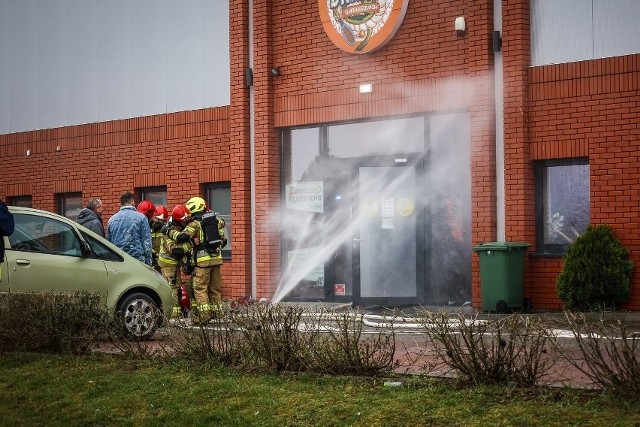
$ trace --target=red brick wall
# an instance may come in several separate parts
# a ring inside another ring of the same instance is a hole
[[[81,191],[84,199],[103,197],[106,219],[117,210],[119,194],[134,187],[167,185],[170,206],[201,192],[200,183],[214,180],[231,180],[234,227],[234,259],[223,266],[225,297],[245,296],[252,291],[252,255],[256,261],[255,277],[258,297],[270,297],[277,285],[280,272],[280,250],[277,217],[280,207],[280,169],[278,129],[285,127],[452,110],[469,112],[471,128],[472,244],[496,239],[495,140],[493,105],[492,0],[469,1],[459,0],[410,1],[406,16],[395,37],[377,52],[363,55],[345,54],[331,43],[319,19],[317,0],[278,1],[254,0],[253,59],[249,56],[248,2],[230,1],[231,106],[0,136],[0,197],[32,194],[35,207],[55,211],[55,193]],[[526,263],[525,293],[537,308],[562,308],[555,292],[555,280],[562,267],[560,258],[535,258],[535,235],[533,166],[536,160],[589,156],[592,178],[591,185],[592,223],[609,223],[640,264],[640,169],[638,160],[640,63],[639,55],[529,68],[529,0],[503,1],[503,25],[506,239],[531,243]],[[473,257],[473,306],[481,306],[477,255]],[[632,302],[626,308],[640,310],[640,275],[634,274]],[[251,145],[255,151],[256,200],[251,201]],[[465,16],[468,32],[459,37],[452,26],[457,16]],[[255,253],[251,241],[251,203],[255,206]],[[372,94],[358,94],[358,84],[373,83]],[[253,88],[246,86],[245,70],[253,67]],[[273,78],[268,71],[278,65],[282,75]],[[254,129],[249,127],[254,113]]]
[[[276,128],[408,114],[466,110],[470,112],[473,158],[470,166],[474,183],[472,198],[473,212],[473,242],[495,239],[495,166],[492,63],[493,55],[489,47],[493,23],[492,0],[470,2],[441,0],[428,2],[410,1],[402,24],[394,37],[386,46],[375,52],[363,55],[348,54],[335,47],[325,33],[318,15],[317,0],[296,1],[295,3],[270,1],[270,17],[265,24],[269,30],[256,32],[265,38],[254,41],[257,47],[271,46],[262,68],[254,69],[256,78],[270,80],[273,104],[258,102],[266,109],[273,108],[273,124]],[[260,259],[269,259],[270,269],[279,266],[279,241],[272,241],[271,246],[257,251]],[[454,19],[460,15],[466,18],[468,33],[459,37],[454,30]],[[474,305],[480,305],[477,262],[474,262]],[[358,85],[365,82],[374,85],[372,94],[359,94]],[[271,78],[267,72],[273,66],[278,66],[282,74]],[[275,175],[264,182],[272,189],[277,188]],[[258,223],[268,224],[268,213],[259,213]],[[269,158],[277,161],[277,145],[273,145]],[[279,201],[273,200],[268,206],[278,210]]]
[[[0,172],[0,197],[31,195],[35,208],[58,212],[56,193],[81,192],[85,204],[93,197],[102,197],[104,209],[104,224],[119,208],[119,196],[138,187],[166,186],[169,208],[186,201],[189,197],[201,194],[200,183],[231,180],[235,198],[241,194],[236,183],[247,171],[238,171],[237,159],[243,156],[242,151],[234,148],[232,155],[229,133],[229,107],[223,107],[53,129],[18,133],[0,136],[0,157],[2,161]],[[246,258],[248,236],[242,220],[236,222],[234,216],[234,258],[223,266],[225,296],[247,296],[246,278],[247,273]]]
[[[629,250],[636,266],[640,265],[640,160],[640,55],[626,56],[531,68],[529,72],[529,111],[530,155],[533,160],[553,159],[573,157],[588,157],[591,176],[590,190],[591,206],[591,224],[610,224],[616,235]],[[555,294],[555,280],[562,267],[561,260],[543,258],[532,262],[531,279],[541,300],[550,307],[562,307]],[[635,269],[633,278],[631,300],[624,309],[640,310],[640,276]]]

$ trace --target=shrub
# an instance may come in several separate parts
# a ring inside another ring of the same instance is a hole
[[[112,315],[108,313],[98,294],[85,292],[71,293],[57,293],[53,292],[33,293],[7,292],[0,295],[0,351],[22,351],[47,353],[80,354],[89,353],[98,341],[107,337],[113,327]]]
[[[554,363],[553,357],[548,357],[547,350],[553,340],[550,332],[540,318],[516,315],[490,320],[481,320],[476,317],[467,319],[461,314],[451,314],[444,312],[437,314],[426,312],[421,320],[424,331],[433,344],[435,356],[441,364],[450,368],[457,376],[474,384],[516,384],[522,386],[534,386],[546,374]]]
[[[399,365],[395,359],[395,334],[392,328],[385,327],[375,331],[365,330],[362,314],[353,312],[337,313],[310,310],[301,306],[260,304],[251,306],[240,312],[231,312],[197,328],[175,328],[170,337],[176,357],[195,361],[212,361],[227,366],[235,366],[258,371],[289,372],[310,372],[326,374],[364,375],[388,375]]]
[[[608,323],[601,319],[596,321],[587,320],[583,314],[566,313],[568,324],[582,357],[577,357],[573,354],[562,352],[568,361],[587,377],[596,385],[618,396],[640,399],[640,336],[630,328],[622,321],[612,321]]]
[[[563,269],[557,280],[557,288],[558,296],[568,308],[586,309],[591,310],[609,307],[614,308],[628,301],[630,294],[630,281],[634,263],[629,259],[628,251],[615,237],[611,228],[607,224],[596,226],[589,226],[584,234],[577,238],[575,242],[570,245],[565,256]]]

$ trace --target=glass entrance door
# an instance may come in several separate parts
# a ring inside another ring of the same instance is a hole
[[[373,304],[389,306],[418,304],[422,302],[423,294],[418,273],[418,211],[416,207],[416,171],[414,166],[382,166],[378,167],[362,166],[358,168],[359,202],[358,214],[355,219],[360,222],[353,239],[354,279],[354,304],[359,305],[369,305]]]

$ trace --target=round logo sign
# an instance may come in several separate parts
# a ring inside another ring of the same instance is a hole
[[[334,44],[345,52],[359,54],[372,52],[386,44],[395,34],[401,24],[406,12],[408,0],[318,0],[321,20],[325,31]]]

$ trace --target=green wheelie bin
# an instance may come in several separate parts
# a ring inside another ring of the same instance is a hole
[[[495,311],[499,313],[505,313],[510,310],[523,308],[527,310],[531,308],[531,302],[524,299],[524,263],[526,250],[530,245],[526,243],[508,242],[492,242],[480,244],[474,247],[474,251],[478,253],[479,259],[482,302],[482,310],[487,311]]]

